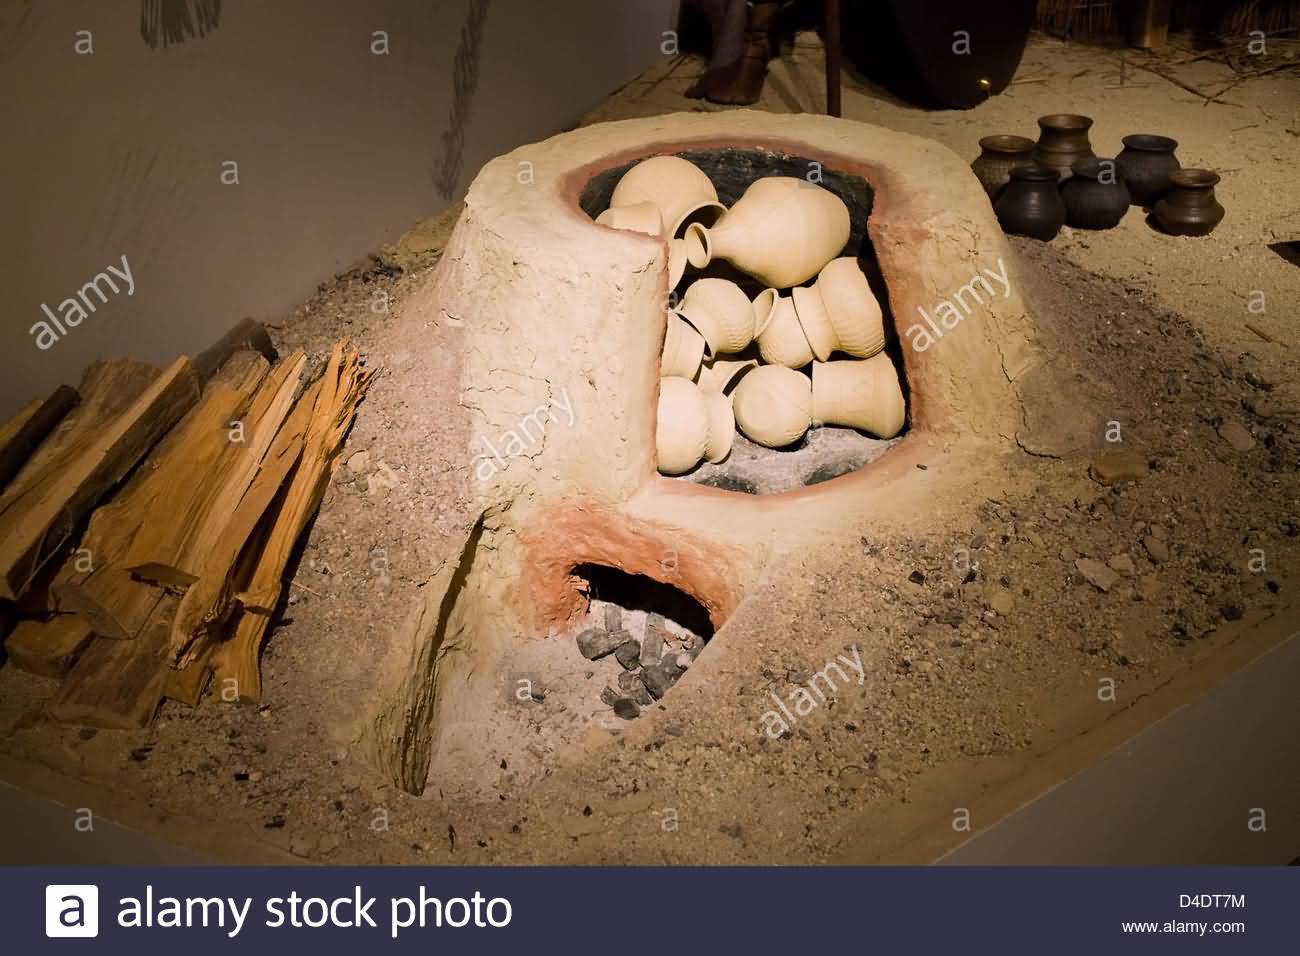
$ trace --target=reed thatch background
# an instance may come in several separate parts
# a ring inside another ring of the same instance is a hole
[[[1287,35],[1300,31],[1300,0],[1172,0],[1171,31],[1189,33],[1206,42],[1220,42],[1244,37],[1252,31],[1263,31],[1270,35]],[[1096,42],[1122,43],[1126,41],[1137,0],[1039,0],[1036,27],[1052,35],[1068,39]]]

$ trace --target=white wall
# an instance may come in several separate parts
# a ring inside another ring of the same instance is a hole
[[[3,0],[0,11],[0,188],[0,291],[1,417],[61,382],[77,383],[83,365],[98,357],[132,356],[159,363],[202,348],[242,316],[268,317],[287,311],[331,275],[447,204],[434,185],[452,104],[452,68],[470,0],[223,0],[219,26],[206,36],[154,51],[140,38],[140,0]],[[461,192],[484,161],[521,144],[555,133],[657,59],[662,31],[673,27],[678,0],[492,0],[486,16],[478,85],[465,131]],[[93,277],[126,255],[136,290],[115,295],[49,348],[40,350],[30,328]],[[388,31],[390,55],[371,54],[372,31]],[[238,162],[239,185],[222,185],[223,161]],[[93,55],[75,53],[78,30],[91,31]]]

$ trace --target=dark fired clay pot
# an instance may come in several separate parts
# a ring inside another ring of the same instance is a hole
[[[1130,194],[1124,182],[1119,176],[1114,161],[1095,158],[1077,160],[1072,166],[1073,176],[1061,185],[1061,196],[1066,208],[1066,221],[1070,226],[1088,229],[1111,229],[1119,223],[1130,207]]]
[[[1009,184],[1002,190],[993,208],[1005,233],[1024,235],[1044,241],[1052,239],[1059,231],[1066,219],[1066,209],[1058,189],[1058,171],[1052,167],[1031,163],[1012,168]]]
[[[1178,143],[1172,138],[1151,134],[1134,134],[1123,138],[1124,148],[1116,159],[1116,164],[1135,205],[1150,206],[1169,188],[1169,175],[1180,168],[1180,163],[1175,154]]]
[[[1056,169],[1061,179],[1070,176],[1073,163],[1077,160],[1095,156],[1087,134],[1094,121],[1089,117],[1076,114],[1053,114],[1039,118],[1040,136],[1034,151],[1034,161]]]
[[[1219,175],[1209,170],[1188,168],[1170,174],[1170,190],[1155,204],[1153,215],[1158,225],[1165,231],[1174,235],[1203,236],[1213,231],[1225,216],[1225,209],[1215,198],[1214,187],[1220,180]]]
[[[990,198],[995,200],[1009,180],[1011,169],[1032,161],[1035,144],[1032,140],[1017,135],[997,134],[980,139],[981,154],[970,165]]]

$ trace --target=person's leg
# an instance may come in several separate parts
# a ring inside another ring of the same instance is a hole
[[[748,13],[747,0],[686,0],[689,4],[704,13],[710,22],[712,50],[707,70],[686,93],[688,97],[697,98],[708,97],[714,90],[724,88],[735,82],[744,50],[744,39]]]
[[[761,94],[769,62],[774,54],[774,28],[782,4],[781,0],[751,0],[747,4],[747,14],[743,34],[743,45],[739,59],[726,75],[716,77],[704,94],[711,102],[732,105],[749,105],[757,102]]]

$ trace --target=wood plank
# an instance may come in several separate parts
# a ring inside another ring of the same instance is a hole
[[[6,488],[22,469],[42,442],[81,400],[77,390],[62,384],[43,402],[37,401],[23,410],[0,431],[0,490]]]
[[[155,609],[147,625],[135,641],[125,641],[95,638],[73,667],[55,697],[47,706],[47,713],[59,722],[110,729],[132,729],[144,727],[151,723],[162,700],[170,669],[166,661],[171,618],[177,605],[176,597],[168,594]]]
[[[5,651],[12,664],[22,670],[45,677],[62,678],[69,672],[81,654],[94,638],[93,630],[86,621],[74,614],[59,614],[46,621],[22,620],[5,641]]]
[[[1134,7],[1130,38],[1131,45],[1145,49],[1157,49],[1167,45],[1171,14],[1171,0],[1137,0]]]
[[[164,438],[114,499],[94,512],[79,549],[84,561],[53,585],[60,610],[76,612],[86,618],[102,638],[132,639],[139,633],[161,597],[161,588],[134,579],[129,571],[129,550],[136,538],[153,533],[169,534],[178,527],[177,510],[183,508],[187,497],[201,498],[203,485],[213,477],[215,465],[230,449],[231,422],[240,416],[268,371],[268,363],[256,352],[238,352],[209,383],[200,400]],[[168,520],[158,521],[158,515],[169,515]]]
[[[193,448],[188,454],[202,467],[198,481],[173,483],[158,497],[158,511],[172,516],[171,521],[146,523],[131,541],[123,564],[135,577],[165,585],[186,587],[197,578],[203,558],[216,541],[256,475],[298,393],[306,363],[306,355],[299,351],[274,368],[240,417],[235,441],[230,440],[233,427],[219,434],[219,441]]]
[[[209,659],[210,648],[205,648],[189,666],[179,669],[169,668],[164,689],[164,696],[193,708],[198,706],[212,676],[212,669]]]
[[[252,318],[245,318],[238,322],[215,343],[194,358],[192,364],[201,382],[205,385],[230,358],[234,353],[242,351],[256,351],[270,363],[278,361],[278,354],[264,326]]]
[[[302,454],[248,581],[236,597],[243,610],[232,638],[222,643],[217,654],[216,676],[219,681],[233,679],[242,699],[260,700],[261,690],[258,658],[261,644],[279,600],[284,573],[295,546],[308,521],[318,509],[337,462],[340,446],[373,373],[362,368],[356,350],[346,351],[346,342],[336,343],[321,381],[321,389],[312,412]]]

